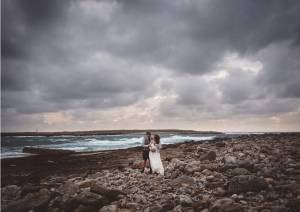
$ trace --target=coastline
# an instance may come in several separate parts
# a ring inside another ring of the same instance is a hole
[[[165,169],[165,178],[140,172],[141,148],[137,147],[126,149],[76,153],[70,155],[56,156],[49,156],[37,155],[21,158],[13,158],[1,159],[2,171],[1,175],[2,183],[2,211],[17,211],[21,204],[26,210],[45,211],[82,211],[86,209],[93,212],[106,207],[116,208],[120,211],[203,211],[212,211],[219,207],[235,209],[226,211],[245,211],[249,209],[253,211],[270,211],[282,208],[294,212],[300,205],[300,171],[300,133],[281,133],[279,134],[245,135],[232,139],[226,138],[219,138],[207,141],[193,141],[181,143],[164,145],[161,154],[162,159]],[[107,195],[112,191],[119,191],[118,195],[111,198]],[[104,193],[97,193],[97,189],[100,185],[106,189]],[[94,196],[100,195],[107,200],[102,202]],[[15,195],[11,196],[12,190]]]

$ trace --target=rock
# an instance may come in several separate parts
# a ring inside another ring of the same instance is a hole
[[[128,208],[134,211],[139,210],[142,208],[141,205],[135,202],[130,202],[126,204],[126,208]]]
[[[30,183],[25,184],[22,188],[22,193],[21,191],[22,196],[26,195],[28,193],[36,192],[40,190],[41,188],[41,186],[34,185]]]
[[[236,168],[234,169],[229,169],[228,172],[229,174],[234,176],[241,175],[245,175],[249,174],[249,171],[247,169],[243,168]]]
[[[79,192],[80,190],[79,186],[73,182],[68,180],[63,186],[59,188],[59,192],[65,195],[71,196]]]
[[[47,206],[49,201],[50,201],[50,192],[46,189],[42,189],[38,192],[32,193],[28,193],[25,197],[19,200],[13,202],[2,208],[3,210],[3,212],[7,211],[8,212],[16,212],[33,210],[38,211],[46,211]]]
[[[200,160],[207,160],[211,161],[216,160],[216,152],[215,151],[211,151],[209,152],[201,157],[200,156]]]
[[[214,144],[218,147],[225,147],[226,146],[225,142],[221,141],[217,142]]]
[[[293,191],[300,190],[300,184],[298,183],[288,183],[290,184],[285,184],[276,186],[275,189],[279,191],[284,192]]]
[[[238,162],[238,167],[240,168],[244,168],[248,170],[249,171],[253,171],[254,165],[251,161],[247,160],[241,160],[239,161]]]
[[[98,194],[93,193],[88,191],[84,191],[75,197],[76,202],[80,203],[78,204],[93,206],[98,208],[105,205],[109,203],[109,201],[104,197]]]
[[[287,203],[287,205],[286,205],[288,209],[289,212],[298,212],[300,207],[300,200],[298,199],[290,199]]]
[[[162,205],[162,211],[167,211],[171,210],[175,207],[175,203],[174,202],[170,200],[170,201],[163,202]]]
[[[80,205],[73,211],[76,212],[98,212],[98,209],[97,208],[93,206],[84,205]]]
[[[232,199],[228,198],[222,198],[224,199],[220,199],[214,202],[211,208],[211,211],[214,212],[240,212],[244,211],[242,206],[240,204],[234,203]]]
[[[97,183],[97,181],[92,179],[86,179],[86,180],[78,182],[77,184],[79,188],[86,188],[91,186],[92,184]]]
[[[104,206],[98,211],[101,212],[118,212],[119,211],[117,206],[115,205],[106,205],[108,206]]]
[[[182,161],[176,158],[173,158],[170,163],[170,166],[174,167],[172,168],[175,169],[183,170],[186,164]]]
[[[140,169],[144,168],[144,161],[140,160],[138,161],[136,161],[130,166],[134,169]]]
[[[113,189],[111,190],[104,187],[100,185],[96,182],[94,182],[91,184],[90,191],[94,193],[99,194],[106,197],[110,202],[115,201],[119,199],[119,195],[125,195],[125,193],[119,190]]]
[[[223,159],[224,163],[229,163],[236,164],[237,162],[236,157],[232,156],[225,156]]]
[[[200,171],[201,169],[201,171],[207,169],[213,171],[218,169],[218,165],[213,163],[208,163],[210,164],[202,164],[201,167]]]
[[[185,207],[187,207],[192,206],[193,202],[190,196],[184,195],[180,195],[179,198],[180,204]]]
[[[188,185],[192,185],[194,182],[195,181],[193,177],[189,177],[189,176],[184,175],[182,176],[181,176],[173,180],[171,183],[173,186],[177,186]]]
[[[253,191],[257,192],[268,188],[268,184],[267,183],[264,179],[256,177],[257,176],[251,175],[239,175],[241,176],[236,176],[232,178],[233,179],[229,182],[228,191],[230,193],[240,193],[244,192]]]
[[[217,187],[214,192],[216,196],[223,196],[227,193],[226,192],[223,188],[219,187]]]
[[[6,201],[14,200],[20,197],[20,192],[21,188],[16,185],[8,185],[8,186],[1,188],[1,194],[2,200],[8,200]]]

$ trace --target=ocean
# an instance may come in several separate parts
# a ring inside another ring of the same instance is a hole
[[[144,133],[131,133],[133,134],[111,135],[96,135],[74,136],[69,135],[57,136],[6,136],[2,137],[1,152],[1,158],[11,158],[28,156],[30,154],[22,153],[22,149],[26,146],[59,149],[72,150],[80,152],[85,152],[101,150],[106,150],[121,149],[139,146],[142,144]],[[211,140],[218,137],[234,137],[238,136],[243,133],[210,134],[183,134],[161,133],[161,144],[172,144],[187,141],[193,140],[197,141],[206,140]]]

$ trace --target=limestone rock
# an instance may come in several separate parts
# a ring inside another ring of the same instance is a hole
[[[253,191],[257,192],[268,188],[268,184],[267,183],[263,178],[259,178],[253,175],[239,175],[241,176],[236,176],[232,178],[233,179],[229,182],[228,191],[230,193],[240,193],[244,192]]]
[[[200,160],[207,160],[211,161],[216,160],[216,152],[215,151],[211,151],[209,152],[201,157],[200,156]]]

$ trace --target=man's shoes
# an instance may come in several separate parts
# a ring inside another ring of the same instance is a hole
[[[141,173],[144,173],[144,169],[143,170],[142,168]]]

